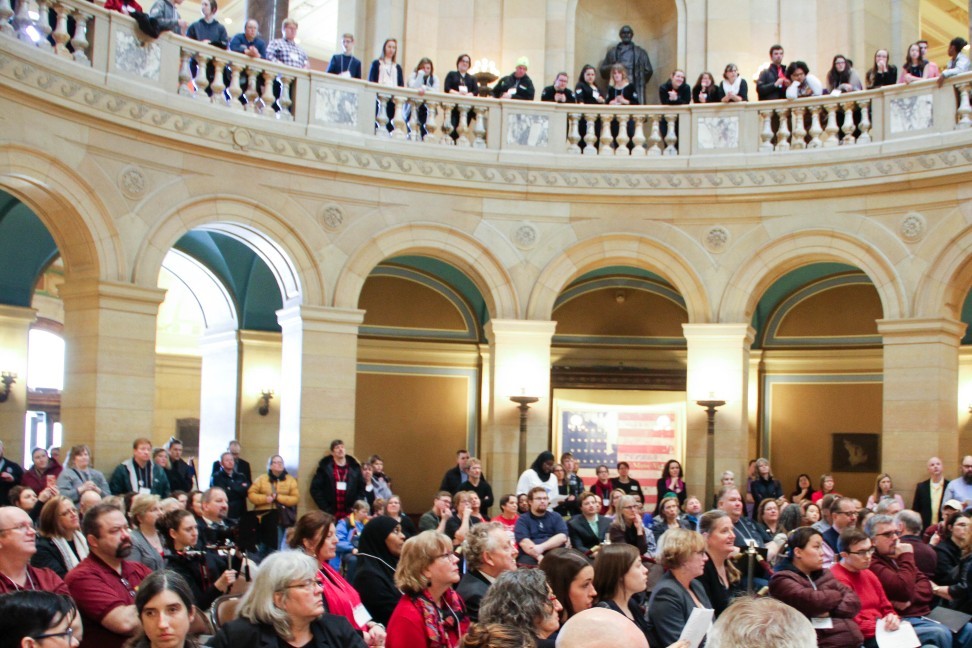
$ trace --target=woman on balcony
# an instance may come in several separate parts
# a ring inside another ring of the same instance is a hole
[[[611,76],[607,92],[607,103],[611,105],[626,105],[639,104],[640,100],[636,90],[633,85],[629,83],[627,68],[623,65],[619,63],[611,66]]]
[[[748,88],[746,80],[739,75],[738,68],[735,63],[728,63],[724,69],[723,80],[721,84],[721,101],[725,103],[734,102],[743,102],[748,101]]]
[[[716,84],[711,73],[706,71],[699,75],[696,83],[693,87],[692,92],[693,103],[717,103],[722,101],[720,86]]]
[[[664,105],[686,105],[691,103],[691,89],[685,82],[685,75],[684,71],[677,69],[672,74],[669,80],[662,84],[659,88],[660,103]]]
[[[852,62],[842,55],[838,54],[833,58],[832,67],[827,76],[828,90],[830,94],[835,94],[863,90],[863,85],[858,75],[852,66]]]
[[[929,64],[922,55],[920,45],[916,42],[909,46],[907,57],[901,71],[899,82],[909,84],[915,81],[924,79],[937,77],[937,68]]]
[[[786,92],[787,99],[795,99],[813,96],[821,96],[823,93],[823,88],[821,82],[813,75],[809,74],[809,69],[806,63],[802,61],[794,61],[788,67],[786,71],[786,76],[791,82]]]
[[[372,62],[368,78],[369,82],[391,87],[404,87],[404,78],[401,66],[396,62],[397,56],[397,39],[387,39],[383,44],[381,57]],[[390,134],[395,128],[393,121],[395,114],[395,103],[389,99],[385,108],[388,119],[386,127]],[[383,100],[378,98],[378,110],[381,110]]]
[[[889,54],[887,49],[878,49],[874,55],[874,64],[866,74],[866,81],[867,89],[871,89],[891,85],[898,83],[898,72],[897,67],[889,64]]]
[[[605,99],[600,93],[596,85],[596,78],[597,72],[594,66],[588,64],[583,67],[579,78],[575,88],[575,97],[579,103],[588,104],[605,104]]]

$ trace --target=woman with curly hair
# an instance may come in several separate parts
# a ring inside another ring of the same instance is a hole
[[[554,644],[553,635],[559,630],[560,624],[559,617],[563,608],[547,582],[544,572],[538,569],[523,569],[502,573],[491,586],[483,598],[480,606],[479,617],[481,623],[489,624],[493,623],[526,629],[533,634],[538,648],[553,648]]]

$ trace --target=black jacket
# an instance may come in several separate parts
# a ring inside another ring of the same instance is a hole
[[[243,618],[238,618],[221,627],[207,644],[216,648],[278,648],[279,644],[278,636],[271,625],[255,623]],[[324,614],[310,625],[315,640],[309,645],[313,648],[367,648],[361,636],[345,617],[328,614]]]
[[[472,622],[477,622],[480,604],[490,586],[489,582],[478,570],[468,572],[463,575],[456,588],[457,592],[464,601],[466,608],[466,613]]]
[[[462,474],[457,464],[445,473],[440,484],[439,491],[446,491],[454,495],[462,484]]]
[[[195,475],[195,469],[183,460],[179,460],[170,462],[171,468],[165,470],[171,491],[180,490],[187,493],[193,490],[193,478]]]
[[[535,97],[535,88],[533,83],[529,76],[524,73],[524,76],[518,79],[511,73],[510,75],[502,78],[496,85],[493,90],[493,97],[500,98],[509,90],[513,90],[512,99],[519,100],[533,101]]]
[[[228,513],[227,517],[231,520],[238,522],[247,510],[247,492],[252,483],[244,474],[235,470],[230,476],[222,468],[212,475],[211,482],[212,487],[220,487],[227,493],[228,505]]]
[[[316,472],[311,483],[310,492],[315,503],[320,509],[333,515],[337,514],[336,484],[333,471],[334,463],[333,457],[329,453],[320,461]],[[349,514],[355,501],[366,499],[365,485],[359,464],[353,456],[346,454],[346,464],[348,468],[346,483],[347,488],[344,501],[345,510],[341,512],[345,515]]]
[[[571,546],[591,557],[591,549],[595,546],[602,544],[610,526],[611,520],[603,516],[598,517],[597,525],[598,531],[597,536],[594,535],[588,522],[583,515],[574,515],[567,523]]]
[[[768,100],[786,99],[786,87],[777,87],[775,84],[778,78],[778,67],[771,64],[768,68],[764,70],[760,74],[757,81],[757,92],[759,101]],[[785,71],[785,66],[780,67]]]
[[[215,599],[225,593],[217,589],[214,583],[228,567],[226,560],[220,557],[215,552],[206,551],[201,555],[188,556],[184,553],[177,553],[166,550],[164,557],[165,568],[175,572],[184,578],[190,587],[195,605],[202,610],[208,610]]]
[[[942,505],[944,501],[944,494],[949,480],[944,479],[938,504],[938,519],[932,520],[932,505],[931,496],[930,479],[917,483],[913,501],[912,509],[920,515],[922,519],[922,528],[926,528],[941,521],[942,513]]]
[[[250,464],[245,460],[241,458],[235,460],[235,470],[245,476],[247,482],[252,483],[252,477]],[[221,462],[218,460],[213,462],[211,473],[211,475],[214,475],[222,469]]]

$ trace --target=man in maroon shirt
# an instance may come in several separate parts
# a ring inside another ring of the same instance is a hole
[[[78,566],[69,572],[66,581],[70,594],[77,604],[84,621],[85,635],[81,648],[119,648],[141,627],[134,603],[136,589],[143,579],[151,573],[150,569],[140,563],[122,560],[131,553],[132,545],[128,523],[122,511],[110,504],[99,504],[87,512],[82,523],[82,530],[88,542],[90,553]]]
[[[18,507],[8,506],[0,508],[0,594],[22,590],[36,590],[68,595],[68,589],[62,580],[52,570],[45,568],[35,568],[28,563],[36,551],[36,533],[31,520],[27,513]]]

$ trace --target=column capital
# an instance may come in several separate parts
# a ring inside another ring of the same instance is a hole
[[[134,284],[93,279],[82,279],[65,282],[59,289],[59,296],[65,303],[65,308],[70,301],[72,308],[82,310],[88,307],[92,307],[138,313],[155,316],[165,296],[166,291],[158,288],[138,286]]]
[[[491,319],[484,327],[485,335],[491,344],[495,344],[499,338],[513,338],[528,339],[533,338],[538,341],[544,341],[548,346],[555,332],[557,322],[548,320]]]
[[[878,330],[883,338],[883,344],[913,344],[938,343],[958,347],[967,327],[965,323],[948,317],[933,318],[877,319]]]
[[[301,305],[295,305],[276,311],[278,322],[284,330],[290,328],[298,323],[303,330],[311,330],[328,333],[350,333],[357,334],[359,326],[363,323],[365,310]]]
[[[24,326],[28,326],[36,321],[37,317],[37,312],[34,308],[0,304],[0,322],[6,322],[10,324],[22,323]]]
[[[692,324],[688,323],[682,325],[684,335],[689,344],[695,341],[704,342],[718,342],[744,340],[749,347],[753,343],[755,336],[755,331],[749,323],[706,323]]]

